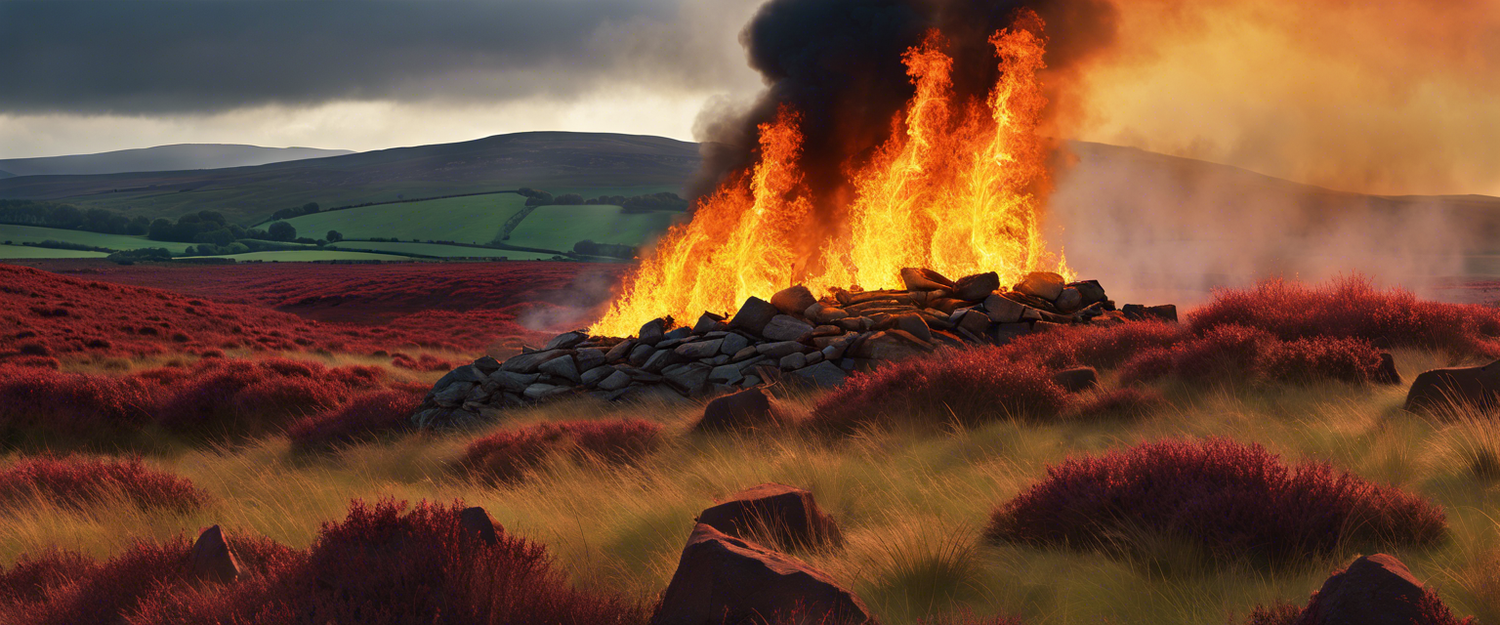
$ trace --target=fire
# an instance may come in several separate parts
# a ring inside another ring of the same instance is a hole
[[[1028,272],[1050,270],[1071,278],[1063,260],[1048,253],[1039,228],[1050,180],[1046,166],[1047,146],[1035,131],[1046,102],[1036,75],[1043,66],[1044,41],[1030,30],[1006,29],[990,38],[1000,60],[1000,79],[984,103],[959,101],[951,83],[952,59],[943,52],[944,38],[935,31],[903,57],[916,90],[903,115],[892,121],[894,132],[872,159],[850,174],[855,194],[843,224],[827,239],[811,240],[812,201],[796,164],[802,144],[797,113],[783,109],[774,122],[760,126],[760,159],[752,171],[726,183],[699,206],[692,221],[670,229],[591,332],[626,337],[650,320],[667,314],[689,323],[705,310],[729,314],[750,295],[766,299],[779,290],[802,283],[818,294],[833,287],[900,288],[899,269],[920,266],[954,277],[996,270],[1005,284],[1017,282]]]

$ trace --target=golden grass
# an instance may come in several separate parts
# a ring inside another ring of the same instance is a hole
[[[120,551],[137,538],[157,539],[218,523],[231,532],[261,534],[294,546],[308,545],[322,522],[343,518],[350,498],[459,499],[486,507],[506,529],[545,543],[575,582],[650,603],[665,588],[698,512],[742,487],[769,481],[807,487],[844,528],[846,548],[795,553],[850,585],[888,623],[901,625],[927,615],[967,608],[978,614],[1017,614],[1032,623],[1222,623],[1260,603],[1304,602],[1330,572],[1358,554],[1350,552],[1271,572],[1230,564],[1207,567],[1193,549],[1134,534],[1117,539],[1153,557],[1135,558],[985,543],[978,536],[992,509],[1044,475],[1045,466],[1068,456],[1170,437],[1222,436],[1263,445],[1290,460],[1324,459],[1367,478],[1412,489],[1446,507],[1453,538],[1435,548],[1394,552],[1420,577],[1436,585],[1455,613],[1500,619],[1500,481],[1472,471],[1474,454],[1500,449],[1495,420],[1482,415],[1438,423],[1400,411],[1405,387],[1339,385],[1195,388],[1166,382],[1169,406],[1136,420],[1032,425],[1004,423],[947,432],[874,430],[846,439],[819,439],[788,430],[736,436],[700,436],[687,433],[702,406],[661,403],[617,408],[583,400],[505,413],[488,429],[460,433],[407,435],[391,442],[358,445],[322,455],[295,455],[284,438],[272,437],[235,447],[183,450],[149,459],[149,463],[187,477],[214,497],[201,511],[188,514],[142,511],[120,500],[72,512],[41,500],[0,511],[0,562],[9,563],[22,553],[58,545],[102,556]],[[492,431],[541,421],[639,417],[666,425],[666,444],[633,468],[559,458],[514,486],[489,487],[452,468],[467,442]],[[1406,381],[1425,368],[1449,365],[1434,354],[1403,351],[1395,355]],[[811,397],[792,400],[805,408]]]

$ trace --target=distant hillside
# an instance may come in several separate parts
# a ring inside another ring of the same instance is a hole
[[[6,171],[0,170],[0,179],[14,177],[15,175]]]
[[[84,207],[103,207],[134,215],[171,218],[201,210],[216,210],[245,225],[255,224],[278,210],[317,201],[323,208],[531,187],[557,194],[571,192],[592,195],[632,195],[679,190],[699,164],[697,145],[659,137],[588,133],[534,132],[496,136],[467,142],[392,149],[250,167],[210,170],[74,176],[24,176],[0,180],[0,199],[27,199],[61,201]]]
[[[251,166],[273,163],[352,154],[351,150],[331,150],[299,147],[275,148],[234,144],[180,144],[138,149],[131,149],[93,154],[30,158],[0,159],[0,168],[16,176],[51,175],[84,175],[210,169]]]

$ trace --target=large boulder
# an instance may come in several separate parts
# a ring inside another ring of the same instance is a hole
[[[1015,285],[1013,290],[1020,293],[1050,301],[1055,300],[1062,292],[1065,286],[1065,280],[1059,274],[1048,272],[1032,272],[1025,277],[1022,282]]]
[[[817,299],[806,286],[797,285],[778,292],[772,296],[770,303],[782,313],[790,315],[801,315],[810,307],[817,303]]]
[[[942,289],[951,291],[956,286],[953,281],[932,270],[924,268],[904,268],[900,270],[901,279],[909,291],[930,291]]]
[[[727,535],[706,524],[697,524],[681,556],[678,567],[651,621],[652,625],[743,625],[769,623],[817,623],[821,625],[860,625],[874,622],[862,601],[827,575],[801,562],[752,542]]]
[[[764,483],[735,493],[725,501],[701,512],[696,522],[708,525],[729,536],[752,540],[765,540],[785,549],[830,545],[837,546],[843,543],[842,534],[833,519],[817,506],[813,494],[808,490],[775,483]]]
[[[749,430],[777,425],[785,420],[784,410],[761,388],[751,388],[746,390],[716,398],[705,407],[703,416],[694,427],[694,431],[716,432]]]
[[[1500,360],[1489,364],[1476,367],[1435,369],[1425,372],[1417,376],[1409,390],[1405,406],[1408,411],[1429,413],[1442,410],[1455,405],[1486,409],[1500,406]]]
[[[230,583],[236,581],[241,573],[240,565],[227,543],[219,526],[214,525],[201,533],[192,546],[189,559],[190,572],[198,579],[223,583]]]
[[[749,297],[741,306],[729,323],[729,328],[742,329],[752,334],[759,335],[765,328],[780,312],[776,307],[769,303],[756,297]]]
[[[1000,287],[1000,282],[998,274],[994,272],[988,272],[964,277],[959,279],[953,292],[955,298],[966,301],[978,301],[986,298]]]
[[[1401,561],[1387,554],[1376,554],[1359,558],[1345,570],[1333,574],[1315,594],[1298,621],[1298,625],[1410,625],[1436,622],[1422,608],[1428,592]]]

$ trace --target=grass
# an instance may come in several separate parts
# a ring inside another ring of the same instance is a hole
[[[621,207],[604,205],[579,205],[575,206],[540,206],[523,220],[504,243],[515,246],[565,251],[571,251],[577,242],[586,240],[602,243],[638,246],[646,243],[662,233],[678,219],[684,217],[684,213],[665,211],[626,213]]]
[[[11,245],[0,244],[0,259],[45,259],[68,258],[104,258],[107,253],[90,251],[54,249],[31,246]]]
[[[398,238],[404,241],[419,239],[423,241],[452,241],[462,243],[485,244],[494,240],[506,221],[524,207],[525,197],[513,193],[490,194],[410,202],[399,202],[318,213],[286,220],[302,236],[321,238],[330,230],[337,230],[347,239]]]
[[[344,241],[328,247],[349,250],[369,250],[377,252],[389,252],[393,254],[409,254],[445,258],[464,258],[468,257],[505,258],[511,260],[551,260],[556,254],[452,245],[404,242],[358,241]]]
[[[127,250],[145,248],[165,248],[175,253],[182,253],[192,243],[182,243],[150,240],[144,236],[99,233],[76,230],[18,225],[0,224],[0,242],[7,241],[18,243],[51,240],[80,244],[116,250]],[[65,252],[65,250],[51,250],[55,252]],[[60,258],[65,256],[48,256]]]
[[[334,250],[290,250],[288,251],[269,251],[206,257],[183,257],[187,258],[226,258],[241,262],[250,261],[273,262],[300,262],[346,260],[369,261],[398,261],[413,262],[413,257],[388,254]]]
[[[42,501],[0,511],[0,563],[57,545],[102,558],[125,551],[138,538],[161,540],[217,522],[233,533],[261,535],[300,549],[312,544],[320,523],[344,518],[350,498],[464,501],[485,507],[509,531],[548,546],[561,568],[580,586],[649,601],[667,585],[695,515],[723,495],[769,480],[810,488],[841,526],[848,541],[845,549],[797,554],[848,583],[886,623],[905,624],[936,613],[969,608],[977,614],[1018,614],[1027,623],[1085,623],[1108,617],[1122,623],[1216,623],[1281,600],[1301,604],[1327,575],[1357,554],[1344,550],[1269,571],[1232,564],[1208,567],[1188,546],[1158,543],[1155,557],[1131,561],[1098,552],[985,543],[978,534],[993,508],[1043,477],[1044,467],[1076,454],[1105,452],[1143,441],[1220,436],[1260,444],[1290,461],[1323,460],[1371,481],[1400,486],[1445,507],[1451,538],[1433,547],[1391,548],[1420,578],[1435,583],[1456,614],[1500,617],[1491,583],[1479,576],[1500,552],[1500,492],[1492,479],[1474,474],[1459,447],[1472,428],[1497,428],[1494,421],[1435,423],[1399,411],[1404,388],[1332,383],[1289,386],[1194,386],[1171,380],[1158,385],[1168,402],[1130,420],[1081,420],[1036,424],[1002,421],[941,432],[896,424],[844,439],[811,438],[789,432],[738,436],[688,436],[699,406],[656,404],[623,408],[580,402],[521,410],[483,431],[445,435],[409,434],[383,442],[359,443],[315,456],[292,453],[290,441],[278,435],[233,447],[184,448],[147,460],[151,465],[187,479],[210,495],[203,509],[184,513],[147,510],[118,503],[71,508]],[[492,487],[455,469],[470,442],[491,434],[541,422],[641,418],[664,426],[661,448],[625,468],[559,456],[543,463],[523,482]],[[1404,378],[1447,362],[1444,354],[1400,349],[1395,356]],[[818,398],[805,396],[792,402],[806,411]]]

